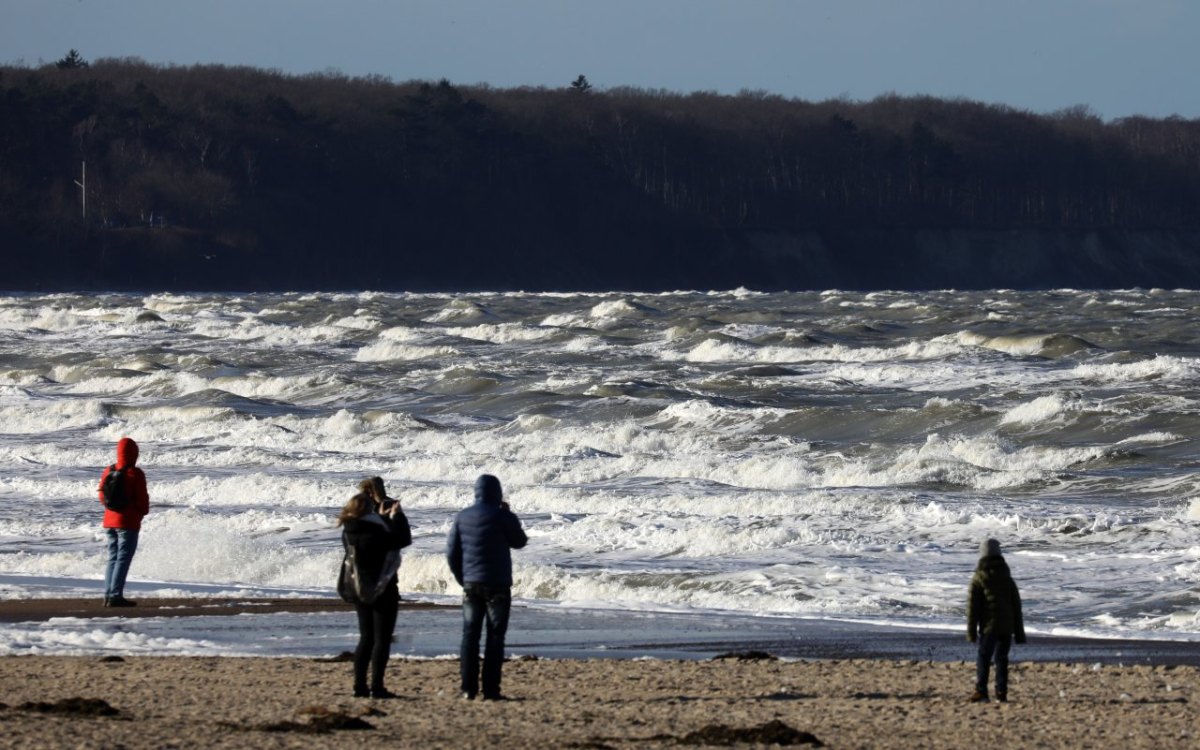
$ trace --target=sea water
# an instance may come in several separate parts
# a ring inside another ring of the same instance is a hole
[[[458,590],[443,558],[445,535],[480,473],[495,473],[530,534],[529,547],[514,554],[515,597],[532,607],[781,618],[825,618],[961,630],[967,586],[982,539],[999,539],[1021,590],[1031,632],[1200,640],[1200,291],[763,292],[737,291],[654,294],[64,294],[0,296],[0,599],[101,594],[105,557],[96,486],[122,435],[138,440],[152,502],[129,579],[137,595],[330,596],[342,550],[333,517],[364,476],[381,475],[413,523],[414,537],[398,576],[406,598],[453,602]],[[34,650],[30,628],[0,628],[0,651]],[[45,634],[80,626],[54,622],[37,627],[48,653],[64,643]]]

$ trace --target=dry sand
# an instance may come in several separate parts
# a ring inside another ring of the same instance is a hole
[[[506,702],[462,701],[457,695],[457,661],[391,661],[388,685],[401,696],[393,701],[351,698],[349,663],[292,658],[130,657],[65,657],[17,656],[0,658],[0,747],[97,748],[293,747],[608,748],[700,746],[756,745],[751,730],[774,722],[775,735],[758,735],[759,745],[799,743],[807,732],[830,748],[1194,748],[1200,746],[1200,670],[1190,666],[1104,666],[1037,663],[1013,665],[1009,703],[965,704],[973,682],[973,664],[864,660],[782,661],[518,660],[505,665]],[[101,705],[86,699],[103,699],[116,713],[91,715]],[[361,722],[370,728],[338,728]]]

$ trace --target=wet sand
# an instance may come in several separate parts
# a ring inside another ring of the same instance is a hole
[[[40,598],[34,599],[0,601],[0,622],[42,622],[59,617],[100,618],[190,617],[220,615],[264,614],[281,612],[306,613],[343,611],[352,612],[353,607],[339,599],[323,598],[298,599],[212,598],[144,598],[137,601],[137,606],[124,608],[106,608],[100,599],[64,598]],[[404,602],[404,606],[409,609],[435,608],[439,605]]]
[[[457,696],[457,661],[393,659],[388,673],[394,701],[351,698],[349,663],[299,658],[12,656],[0,660],[0,747],[95,748],[229,747],[638,748],[709,746],[801,745],[814,739],[831,748],[1189,748],[1200,743],[1200,669],[1188,666],[1104,666],[1021,662],[1012,671],[1009,703],[968,704],[974,667],[964,663],[859,659],[786,662],[774,660],[513,660],[505,667],[506,702],[464,701]]]
[[[838,620],[563,609],[516,606],[513,611],[508,640],[509,654],[547,658],[614,658],[705,659],[726,652],[755,650],[781,657],[805,659],[876,659],[956,662],[974,657],[963,631],[952,632]],[[354,618],[351,606],[334,597],[302,599],[199,598],[141,598],[136,608],[107,609],[97,599],[0,600],[0,623],[39,623],[55,618],[97,618],[97,624],[131,619],[130,627],[151,632],[147,618],[167,618],[168,631],[153,630],[154,636],[206,638],[214,616],[261,615],[239,624],[252,640],[255,629],[293,636],[298,646],[290,656],[330,655],[353,647]],[[1023,661],[1200,666],[1200,642],[1084,638],[1031,634],[1029,645],[1013,647],[1013,660]],[[457,654],[461,617],[458,606],[402,601],[393,653],[397,657],[436,657]],[[330,637],[305,648],[302,636],[323,627]],[[316,621],[306,615],[334,614]]]

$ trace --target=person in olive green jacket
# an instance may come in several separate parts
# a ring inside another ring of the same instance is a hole
[[[1008,679],[1008,656],[1012,641],[1022,644],[1026,643],[1019,590],[1001,553],[999,541],[987,538],[981,545],[979,560],[970,584],[967,606],[968,641],[978,644],[976,667],[976,687],[970,702],[988,702],[988,680],[990,663],[994,660],[996,669],[995,677],[996,699],[1002,702],[1007,701]]]

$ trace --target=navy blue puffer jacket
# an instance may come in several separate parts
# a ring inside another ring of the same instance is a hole
[[[510,587],[512,583],[511,549],[523,548],[527,542],[527,537],[518,518],[503,502],[503,494],[499,479],[485,473],[477,479],[475,486],[475,503],[458,513],[448,536],[447,547],[447,559],[452,572],[459,584],[476,583],[499,587]]]

